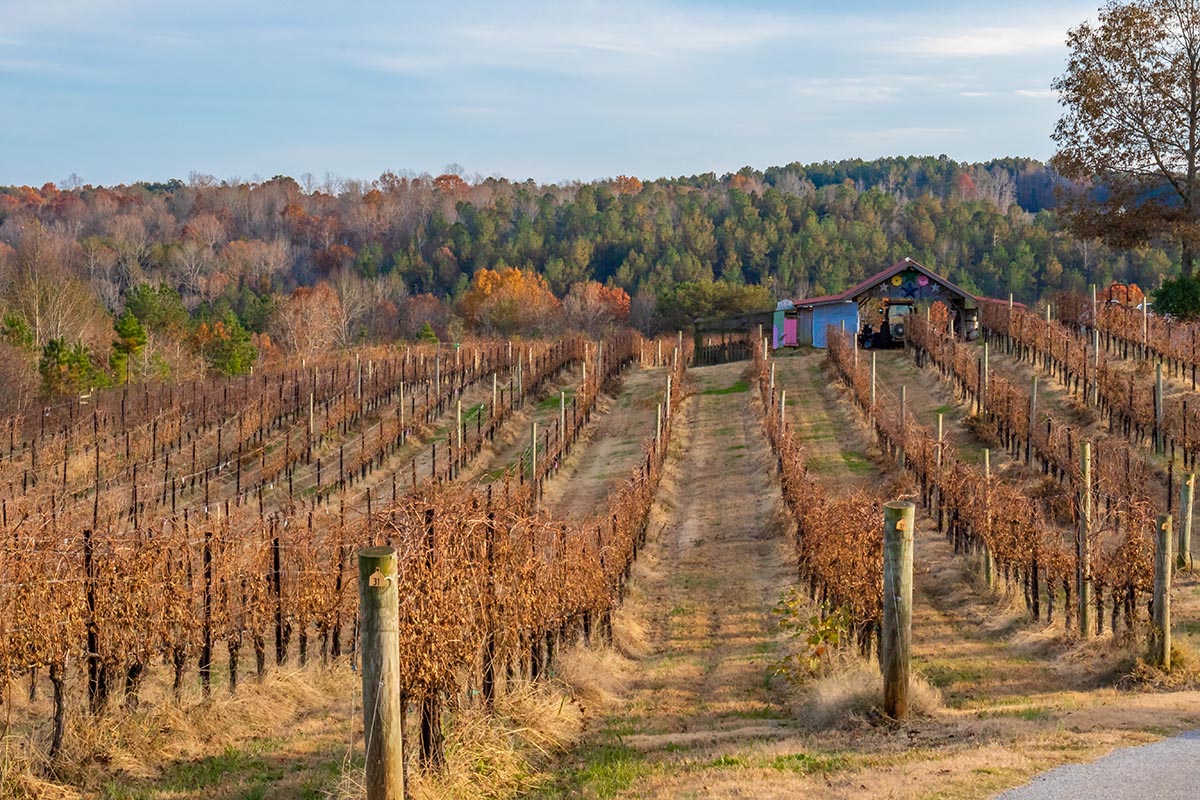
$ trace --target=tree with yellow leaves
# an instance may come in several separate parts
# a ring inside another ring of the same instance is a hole
[[[495,270],[484,268],[475,273],[469,290],[464,294],[461,306],[464,317],[471,326],[482,333],[509,336],[520,334],[539,335],[557,327],[561,318],[561,304],[551,291],[545,278],[532,271],[508,267]]]

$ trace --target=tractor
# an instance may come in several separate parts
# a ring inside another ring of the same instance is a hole
[[[914,307],[911,300],[884,299],[874,325],[868,317],[858,335],[859,346],[864,349],[886,349],[903,347],[905,339],[905,318],[912,313]]]

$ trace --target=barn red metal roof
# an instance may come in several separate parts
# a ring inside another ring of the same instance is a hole
[[[813,298],[806,298],[793,301],[795,306],[802,307],[830,304],[849,301],[866,290],[888,279],[906,269],[912,268],[939,282],[963,297],[975,300],[980,299],[957,286],[945,278],[933,272],[918,262],[909,258],[905,258],[882,270],[841,293]]]

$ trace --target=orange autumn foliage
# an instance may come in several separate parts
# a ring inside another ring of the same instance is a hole
[[[478,330],[505,336],[542,333],[556,324],[561,313],[561,304],[551,291],[545,278],[537,273],[509,267],[498,270],[480,269],[474,275],[471,286],[462,298],[462,312],[468,323]]]
[[[624,323],[629,314],[631,301],[629,296],[622,288],[605,286],[596,281],[574,283],[563,302],[567,323],[573,328],[598,336],[618,325]]]

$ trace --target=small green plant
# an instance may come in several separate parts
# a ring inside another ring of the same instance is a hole
[[[826,672],[832,664],[836,653],[849,634],[851,620],[849,611],[843,607],[831,608],[827,603],[822,609],[823,613],[807,614],[808,602],[799,590],[793,588],[786,593],[773,610],[779,625],[787,634],[789,638],[800,645],[797,652],[784,658],[775,665],[775,672],[793,683],[801,683]]]
[[[427,321],[418,333],[417,342],[424,344],[438,344],[439,340],[431,324]]]

